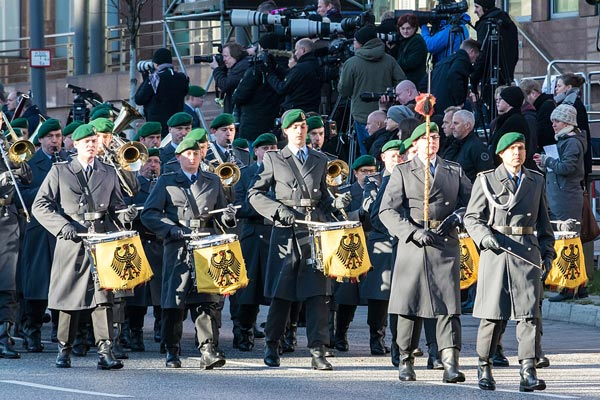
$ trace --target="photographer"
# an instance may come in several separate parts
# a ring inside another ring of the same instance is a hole
[[[336,23],[341,22],[342,18],[341,9],[341,4],[339,0],[319,0],[317,7],[317,12],[321,17],[329,19],[330,22]]]
[[[231,42],[223,46],[222,55],[222,63],[217,62],[217,57],[213,57],[213,62],[209,64],[213,72],[213,77],[215,81],[215,85],[220,93],[220,97],[223,101],[223,112],[233,114],[234,104],[232,98],[234,92],[241,80],[244,74],[250,67],[246,51],[239,43]]]
[[[394,58],[385,52],[385,45],[377,36],[377,32],[375,26],[365,26],[358,30],[355,35],[354,42],[355,54],[344,63],[341,69],[338,89],[340,96],[351,98],[351,114],[354,120],[354,125],[357,135],[361,155],[368,154],[364,142],[368,138],[368,134],[365,127],[368,115],[373,111],[377,110],[378,106],[376,102],[366,102],[360,99],[361,92],[384,92],[387,87],[391,87],[407,77]]]
[[[479,19],[475,25],[475,29],[477,33],[477,40],[481,45],[481,52],[471,75],[471,82],[473,93],[478,94],[478,86],[481,81],[481,92],[482,98],[489,110],[494,107],[493,94],[495,87],[503,85],[510,85],[514,79],[514,72],[518,59],[518,33],[517,28],[507,13],[497,8],[494,0],[475,0],[474,10]],[[497,83],[492,84],[492,73],[499,73]],[[499,36],[497,43],[492,40],[496,29]],[[494,45],[501,46],[495,50]],[[500,69],[496,72],[495,67]]]
[[[318,113],[321,100],[322,72],[319,63],[314,53],[314,44],[310,39],[304,38],[295,43],[294,58],[296,65],[285,74],[282,68],[272,66],[265,72],[268,83],[280,96],[286,96],[280,107],[285,111],[292,109],[301,109],[307,112],[313,111]]]
[[[421,34],[426,43],[428,52],[432,54],[433,63],[434,65],[458,51],[462,42],[469,38],[469,32],[467,26],[471,20],[470,16],[466,12],[459,16],[455,16],[449,20],[444,20],[440,21],[439,26],[430,26],[424,23],[421,27]]]
[[[187,76],[180,72],[176,72],[173,67],[171,52],[165,48],[161,48],[155,51],[152,60],[154,66],[154,70],[146,70],[140,71],[145,78],[135,94],[135,104],[144,106],[144,114],[146,121],[156,121],[161,123],[163,137],[167,135],[168,131],[167,121],[173,114],[183,111],[184,99],[188,92],[189,80]]]

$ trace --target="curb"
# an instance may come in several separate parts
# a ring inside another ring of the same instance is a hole
[[[592,304],[578,304],[574,302],[549,302],[546,298],[542,304],[542,311],[543,319],[566,322],[576,324],[600,328],[600,307]]]

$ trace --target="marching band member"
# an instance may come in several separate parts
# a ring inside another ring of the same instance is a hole
[[[306,309],[308,346],[312,357],[312,368],[322,370],[333,369],[324,354],[324,345],[329,342],[328,331],[328,313],[327,296],[331,294],[331,281],[321,272],[306,264],[311,252],[305,226],[294,223],[296,219],[309,219],[313,221],[326,221],[328,214],[335,211],[325,181],[327,173],[327,159],[323,154],[307,148],[305,143],[307,132],[306,117],[302,110],[290,109],[282,117],[282,128],[289,141],[282,151],[266,153],[263,160],[264,168],[249,193],[250,204],[264,217],[274,222],[265,281],[265,296],[271,300],[265,331],[267,344],[264,361],[267,366],[276,367],[280,366],[279,343],[285,329],[292,302],[304,300]],[[273,189],[274,197],[267,194]],[[337,201],[336,206],[343,208]]]
[[[116,230],[113,221],[119,220],[123,224],[133,220],[137,214],[136,208],[129,208],[126,212],[115,214],[115,211],[126,208],[117,175],[114,169],[96,159],[98,148],[98,138],[92,125],[85,124],[78,127],[72,135],[78,154],[67,163],[54,165],[41,185],[32,207],[33,215],[57,240],[52,267],[48,300],[48,308],[60,310],[58,332],[58,347],[59,353],[55,363],[58,368],[67,368],[71,366],[70,355],[78,324],[80,314],[85,310],[92,309],[92,322],[97,343],[99,360],[97,365],[99,369],[119,369],[124,366],[120,360],[115,359],[112,349],[113,330],[112,311],[113,295],[111,291],[102,290],[93,272],[89,253],[85,251],[79,233],[85,233],[93,225],[94,231],[99,233]]]
[[[69,155],[74,153],[75,149],[73,145],[72,135],[77,127],[85,123],[84,122],[75,120],[64,127],[62,131],[63,137],[63,141],[64,149]]]
[[[32,218],[30,223],[26,224],[23,244],[22,261],[20,274],[24,300],[23,328],[22,332],[24,336],[24,348],[29,352],[42,352],[44,348],[41,338],[41,330],[44,316],[48,303],[48,293],[52,263],[56,242],[56,238],[41,225],[36,219]],[[63,136],[60,123],[57,119],[49,118],[40,127],[37,137],[41,147],[28,162],[32,172],[32,182],[22,187],[23,198],[27,207],[31,208],[38,190],[54,163],[67,161],[69,157],[67,153],[61,149]]]
[[[175,150],[182,141],[192,129],[192,117],[185,112],[179,112],[172,115],[167,121],[168,131],[171,136],[171,142],[160,149],[160,157],[163,168],[167,162],[168,162],[175,158]]]
[[[199,146],[195,140],[185,139],[177,147],[175,153],[181,166],[178,172],[161,175],[145,203],[141,216],[144,225],[164,240],[162,305],[162,339],[166,347],[166,366],[170,368],[181,368],[179,353],[186,307],[190,309],[192,318],[195,324],[201,357],[200,366],[207,370],[225,365],[225,357],[218,349],[219,332],[216,318],[217,308],[222,296],[215,294],[197,293],[190,271],[191,266],[183,235],[191,232],[194,223],[198,223],[201,231],[208,231],[212,222],[222,227],[236,227],[235,210],[231,205],[217,218],[205,213],[212,210],[227,207],[222,186],[219,179],[216,175],[199,171],[201,160]]]
[[[219,115],[211,122],[210,127],[211,133],[214,138],[215,139],[208,144],[212,151],[209,154],[207,160],[210,162],[215,159],[220,163],[223,162],[232,162],[231,157],[234,155],[238,162],[246,166],[251,162],[248,151],[232,145],[235,135],[235,123],[233,115],[227,113],[223,113]],[[229,149],[229,145],[233,151],[232,155]]]
[[[207,165],[205,161],[208,149],[208,139],[207,134],[205,129],[201,128],[196,128],[189,132],[185,138],[196,141],[198,144],[198,148],[201,161],[200,164],[200,169],[203,170]],[[180,168],[179,158],[173,158],[161,167],[164,173],[177,172]]]
[[[254,328],[259,310],[259,304],[268,305],[269,301],[264,296],[264,291],[266,268],[272,225],[256,212],[247,199],[249,190],[258,177],[259,172],[263,169],[263,158],[267,151],[277,150],[277,138],[272,133],[265,133],[258,136],[253,143],[256,162],[241,170],[241,178],[235,186],[235,193],[236,205],[242,206],[237,213],[237,217],[241,219],[242,225],[240,236],[240,242],[246,265],[249,282],[247,287],[238,291],[235,295],[238,305],[239,342],[238,347],[240,351],[251,351],[254,346]]]
[[[464,382],[465,376],[458,368],[458,357],[461,344],[459,272],[460,263],[457,226],[461,219],[458,209],[467,205],[472,185],[458,164],[446,161],[437,156],[440,136],[436,123],[431,123],[429,141],[426,135],[426,124],[419,125],[410,136],[418,151],[417,156],[412,161],[396,166],[390,178],[381,202],[379,217],[390,233],[398,238],[398,250],[393,274],[389,308],[389,313],[398,314],[397,339],[402,363],[399,373],[399,379],[405,381],[416,381],[413,352],[417,347],[424,318],[437,318],[437,340],[444,368],[443,381],[449,383]],[[429,198],[424,198],[425,173],[430,174]],[[425,201],[429,203],[429,220],[424,222]],[[430,169],[424,172],[428,156]]]
[[[549,271],[556,254],[554,247],[554,237],[548,214],[544,177],[539,173],[523,167],[526,157],[525,136],[519,133],[512,132],[504,135],[498,142],[496,153],[502,160],[502,165],[493,170],[480,173],[475,182],[472,195],[464,219],[466,229],[481,250],[477,286],[473,316],[481,318],[477,341],[479,387],[483,390],[495,390],[495,381],[492,375],[492,360],[502,329],[508,319],[517,320],[518,359],[521,364],[520,377],[520,391],[544,390],[546,386],[544,381],[536,377],[536,329],[540,316],[539,300],[542,293],[540,282],[543,272]]]
[[[138,130],[136,134],[133,139],[134,141],[138,141],[144,145],[145,145],[147,149],[156,148],[160,148],[161,138],[161,133],[162,127],[160,122],[155,121],[150,121],[143,124]]]

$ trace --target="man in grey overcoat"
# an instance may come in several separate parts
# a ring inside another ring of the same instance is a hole
[[[327,158],[323,153],[307,148],[305,141],[307,133],[306,117],[302,110],[290,109],[282,117],[282,128],[289,141],[287,146],[280,151],[266,152],[263,161],[264,168],[249,193],[250,203],[259,214],[274,222],[265,279],[265,296],[271,300],[265,331],[266,339],[265,364],[271,367],[280,366],[279,342],[285,330],[292,302],[305,300],[308,344],[312,358],[312,368],[320,370],[331,370],[332,366],[325,357],[324,345],[329,342],[327,296],[331,295],[331,282],[324,274],[307,263],[311,256],[308,233],[305,225],[295,224],[296,220],[328,221],[330,213],[336,211],[332,206],[332,198],[328,193],[325,180],[327,173]],[[272,189],[274,193],[274,198],[267,194]],[[344,208],[339,201],[337,207]]]
[[[92,270],[92,261],[81,240],[80,233],[87,233],[91,224],[97,234],[117,230],[114,222],[129,223],[136,217],[137,211],[131,207],[124,212],[118,214],[114,212],[126,208],[116,172],[112,167],[103,163],[96,159],[98,138],[92,125],[84,124],[77,128],[72,137],[78,154],[68,162],[53,165],[50,171],[41,185],[32,207],[33,215],[57,240],[52,267],[48,299],[48,308],[60,310],[58,331],[59,353],[56,362],[57,368],[67,368],[71,367],[70,356],[79,318],[83,310],[92,310],[92,322],[97,343],[99,360],[98,369],[119,369],[123,367],[122,361],[115,359],[112,349],[113,343],[112,291],[100,289],[99,283]]]
[[[524,134],[512,132],[504,135],[497,144],[496,153],[504,162],[497,169],[480,173],[474,184],[473,192],[464,219],[466,229],[481,251],[476,295],[473,316],[481,318],[477,341],[479,387],[484,390],[495,390],[495,383],[491,371],[492,362],[490,358],[494,354],[505,320],[517,320],[518,358],[521,364],[520,391],[544,390],[546,386],[544,381],[536,377],[536,330],[540,317],[539,301],[541,294],[540,280],[544,272],[549,270],[556,255],[554,248],[554,237],[548,214],[544,177],[539,173],[523,167],[526,155]]]
[[[426,123],[416,127],[411,136],[412,144],[417,147],[417,156],[409,162],[396,166],[382,197],[379,214],[381,221],[387,228],[390,234],[398,238],[397,255],[393,273],[389,307],[389,314],[398,314],[397,343],[399,347],[401,360],[399,379],[405,381],[415,380],[413,349],[417,347],[424,318],[436,318],[437,341],[444,370],[443,381],[449,383],[464,382],[465,376],[458,368],[458,357],[461,345],[459,270],[460,263],[457,227],[461,221],[461,212],[468,202],[472,186],[459,164],[443,160],[437,156],[440,136],[436,123],[430,123],[430,139],[426,138]],[[429,220],[424,222],[424,189],[426,173],[429,174]],[[424,171],[428,156],[430,165],[428,170]]]

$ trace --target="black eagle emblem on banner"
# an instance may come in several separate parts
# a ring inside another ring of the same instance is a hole
[[[241,269],[241,265],[239,261],[232,250],[228,249],[219,251],[211,256],[208,272],[210,276],[217,286],[221,287],[225,287],[238,282]]]
[[[355,233],[351,233],[342,236],[336,254],[339,259],[347,269],[351,270],[359,268],[362,264],[365,250],[359,234]]]
[[[134,244],[124,244],[123,246],[119,246],[115,249],[111,266],[120,279],[125,280],[132,280],[140,275],[141,272],[142,260],[136,249]]]
[[[473,267],[473,260],[470,254],[468,247],[465,245],[460,245],[460,280],[463,281],[471,278],[474,272]]]
[[[568,246],[564,246],[561,251],[558,259],[556,263],[558,268],[563,275],[565,279],[570,280],[574,280],[578,278],[581,274],[580,267],[580,252],[578,244],[569,244]]]

